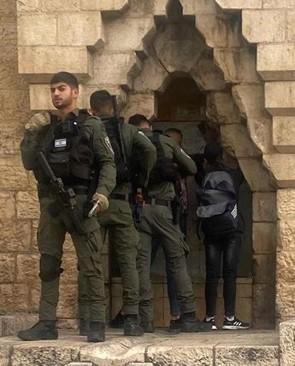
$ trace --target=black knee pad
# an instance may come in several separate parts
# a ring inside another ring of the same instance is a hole
[[[40,277],[42,281],[49,282],[54,280],[59,277],[63,270],[60,266],[61,265],[61,261],[54,257],[46,254],[42,254],[40,260],[40,270],[39,277]]]

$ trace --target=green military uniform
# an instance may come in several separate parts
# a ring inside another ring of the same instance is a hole
[[[101,226],[103,232],[108,231],[109,241],[110,245],[115,251],[121,274],[123,289],[123,311],[125,315],[137,315],[139,302],[139,284],[138,273],[136,267],[136,260],[138,252],[138,234],[135,228],[129,201],[130,201],[131,186],[130,182],[125,182],[117,185],[111,195],[110,200],[110,205],[108,210],[98,215],[98,220]],[[140,154],[141,159],[140,180],[143,185],[147,185],[150,172],[156,160],[156,149],[147,137],[135,127],[122,122],[121,129],[121,135],[125,149],[127,164],[131,166],[131,159],[134,154]],[[80,319],[88,319],[87,310],[84,305],[88,296],[83,285],[84,280],[81,273],[79,276],[79,293]],[[104,123],[108,123],[107,118],[103,118]]]
[[[72,187],[76,191],[77,209],[83,230],[85,234],[78,233],[75,229],[68,209],[62,206],[56,214],[49,213],[50,209],[57,204],[57,195],[42,176],[44,174],[39,167],[37,155],[41,148],[48,130],[47,126],[37,130],[26,130],[21,146],[23,162],[26,169],[33,170],[38,179],[38,191],[40,203],[40,220],[38,230],[38,245],[41,256],[40,263],[41,295],[39,313],[40,320],[51,321],[56,320],[56,311],[59,294],[59,277],[62,272],[61,261],[66,231],[70,233],[77,253],[79,269],[85,278],[85,285],[89,294],[88,300],[90,321],[105,322],[105,299],[103,273],[101,259],[101,253],[102,243],[99,225],[95,217],[87,218],[83,217],[83,208],[88,198],[88,187],[77,186],[68,181],[67,185]],[[96,192],[108,196],[114,187],[116,174],[112,151],[109,146],[105,130],[102,124],[98,122],[98,118],[88,117],[83,123],[83,132],[90,137],[91,144],[90,148],[93,152],[95,168],[99,169],[99,179]],[[67,120],[75,118],[80,112],[76,110],[68,115]],[[57,124],[64,123],[57,119]],[[44,113],[39,115],[44,119]],[[48,112],[47,118],[51,119]]]
[[[165,181],[163,182],[149,185],[146,203],[143,210],[142,220],[138,227],[141,247],[139,252],[138,261],[138,266],[140,282],[140,316],[143,324],[152,322],[153,318],[152,293],[150,274],[152,243],[152,238],[157,238],[163,247],[166,254],[167,261],[167,265],[174,278],[177,290],[177,295],[182,314],[187,313],[191,313],[195,311],[195,298],[193,292],[191,279],[188,274],[185,256],[185,251],[187,247],[179,226],[174,224],[171,207],[171,202],[175,196],[175,191],[173,183]],[[196,173],[196,167],[193,161],[183,150],[179,148],[175,141],[161,134],[159,138],[165,157],[172,159],[177,164],[184,175],[192,175]],[[151,137],[153,133],[149,130],[145,130],[146,135]]]

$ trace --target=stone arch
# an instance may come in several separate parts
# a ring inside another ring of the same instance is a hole
[[[275,225],[276,217],[266,218],[261,215],[261,205],[270,204],[274,212],[276,184],[271,172],[265,168],[262,156],[272,150],[270,138],[271,120],[264,109],[263,86],[255,69],[255,52],[242,38],[237,27],[239,19],[229,18],[229,25],[223,24],[229,33],[226,38],[235,45],[234,49],[225,44],[220,48],[221,40],[215,35],[215,41],[207,35],[202,27],[204,20],[201,15],[188,16],[179,13],[181,1],[170,1],[166,17],[162,16],[156,17],[156,29],[151,30],[143,51],[146,57],[142,60],[141,67],[129,81],[127,90],[127,103],[123,111],[125,118],[136,112],[152,116],[155,112],[154,93],[165,88],[170,78],[180,73],[184,73],[190,76],[207,96],[207,116],[220,127],[222,140],[228,152],[236,157],[253,193],[253,235],[254,249],[253,262],[254,266],[253,305],[253,320],[256,327],[268,327],[274,322],[275,252],[275,244],[274,240],[276,229]],[[211,16],[212,28],[219,27],[223,14]],[[177,22],[177,34],[173,34],[173,27]],[[186,35],[190,35],[191,39],[185,39]],[[272,309],[268,310],[271,302]],[[172,44],[175,48],[171,52]],[[265,303],[260,299],[267,299]],[[240,49],[236,50],[239,43]]]

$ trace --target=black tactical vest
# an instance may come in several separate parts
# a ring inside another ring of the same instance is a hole
[[[84,128],[84,124],[89,115],[86,111],[79,111],[79,115],[77,117],[72,114],[72,117],[64,121],[58,121],[56,116],[51,115],[51,123],[42,149],[45,153],[47,159],[52,169],[57,177],[62,178],[65,183],[72,182],[76,180],[87,181],[91,180],[92,171],[94,160],[94,154],[92,148],[92,138]]]

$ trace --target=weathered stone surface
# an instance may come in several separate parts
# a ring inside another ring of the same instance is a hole
[[[42,342],[37,342],[34,344],[23,344],[14,346],[13,353],[11,359],[11,366],[36,366],[41,364],[48,366],[67,366],[70,362],[79,360],[79,353],[80,349],[78,345],[74,345],[72,342],[67,344],[54,345],[50,345],[50,343]]]
[[[291,251],[279,251],[277,254],[277,277],[280,282],[290,283],[295,282],[295,276],[294,271],[290,270],[290,269],[294,267],[295,261],[295,252]]]
[[[295,41],[295,31],[294,26],[295,16],[295,12],[293,9],[291,12],[291,10],[287,12],[287,35],[288,41]],[[295,6],[295,3],[294,4]]]
[[[0,218],[2,220],[14,220],[16,217],[15,196],[13,193],[9,192],[0,192],[0,205],[1,209]]]
[[[212,58],[202,57],[194,66],[191,70],[190,73],[192,77],[200,88],[207,91],[215,91],[224,90],[225,86],[224,75],[220,68],[213,62]]]
[[[264,89],[262,85],[256,84],[240,84],[232,88],[232,93],[235,101],[241,113],[247,118],[260,118],[265,115],[264,94]]]
[[[17,218],[20,219],[35,219],[39,218],[39,203],[38,199],[37,194],[34,190],[30,192],[18,192],[16,196],[17,208]]]
[[[286,222],[290,222],[295,219],[295,189],[281,189],[277,191],[277,202],[278,218],[285,221]]]
[[[31,314],[20,313],[20,314],[1,316],[0,320],[1,322],[2,327],[2,332],[1,336],[3,337],[15,335],[17,331],[30,327],[37,321],[38,317],[37,315]]]
[[[78,307],[77,300],[77,285],[66,284],[61,286],[60,287],[60,297],[58,307],[58,311],[57,313],[59,318],[66,318],[75,319],[77,316],[77,305]]]
[[[17,220],[19,221],[11,220],[0,220],[0,230],[1,234],[0,241],[0,247],[3,252],[26,252],[30,249],[31,245],[31,222],[28,220]]]
[[[263,7],[266,8],[294,8],[295,4],[295,1],[293,0],[281,0],[279,3],[275,0],[263,0]]]
[[[155,109],[155,104],[154,95],[148,94],[139,94],[135,95],[130,95],[129,97],[128,104],[121,113],[128,122],[129,117],[137,113],[143,114],[149,118],[153,116],[155,112],[154,107]]]
[[[91,46],[98,49],[103,45],[104,39],[104,31],[100,12],[81,12],[83,13],[64,14],[58,15],[58,44],[64,46]]]
[[[8,308],[11,313],[21,311],[25,312],[29,311],[29,306],[28,302],[29,298],[29,287],[23,284],[19,285],[13,284],[0,284],[0,313],[7,313]]]
[[[85,10],[92,10],[111,11],[120,11],[127,7],[129,2],[128,0],[82,0],[80,1],[81,5],[81,8]]]
[[[227,124],[240,123],[241,118],[240,113],[237,106],[234,101],[230,93],[222,92],[210,92],[207,97],[207,108],[206,112],[209,118],[216,122],[220,124]]]
[[[273,329],[275,322],[275,284],[267,285],[269,284],[255,284],[253,287],[253,298],[257,300],[254,301],[252,310],[253,314],[253,319],[254,327],[258,329]]]
[[[265,166],[271,171],[275,178],[278,186],[282,188],[295,186],[295,176],[294,172],[295,162],[295,156],[292,154],[264,154],[264,160]]]
[[[295,136],[295,117],[289,116],[290,117],[279,116],[277,117],[273,117],[273,143],[277,150],[282,153],[295,153],[295,144],[294,140]]]
[[[279,350],[277,346],[254,347],[248,346],[249,347],[230,346],[217,346],[215,352],[215,356],[216,360],[215,365],[218,366],[223,366],[227,365],[236,366],[267,366],[265,365],[274,366],[279,366]]]
[[[46,12],[55,12],[74,11],[78,11],[80,8],[80,4],[79,0],[65,0],[61,2],[58,0],[52,0],[49,2],[45,0],[41,0],[42,10]]]
[[[240,83],[244,82],[249,83],[254,83],[260,81],[256,69],[256,49],[249,47],[247,48],[236,48],[214,49],[214,57],[215,61],[220,68],[224,73],[224,77],[226,81],[236,83]]]
[[[25,2],[18,0],[16,1],[17,9],[17,13],[20,14],[23,12],[32,12],[40,10],[41,5],[41,1],[39,0],[26,0]]]
[[[256,147],[252,142],[249,135],[247,128],[241,124],[227,124],[221,126],[221,130],[222,142],[224,148],[227,152],[231,152],[234,157],[241,158],[258,157],[261,155],[259,151]]]
[[[0,254],[0,283],[10,283],[14,282],[15,278],[15,274],[16,270],[15,265],[15,260],[14,255],[4,254]]]
[[[295,355],[294,348],[295,344],[294,336],[295,326],[295,322],[293,321],[288,321],[286,322],[282,322],[280,325],[280,346],[281,352],[280,365],[283,366],[290,366],[294,364],[295,364]]]
[[[276,197],[276,193],[272,192],[266,192],[262,193],[254,193],[253,196],[253,220],[257,222],[273,222],[277,220]]]
[[[17,269],[16,283],[23,283],[32,285],[32,284],[40,281],[39,274],[39,255],[25,254],[19,254],[21,255],[17,255],[16,263]]]
[[[287,283],[278,279],[277,278],[276,291],[276,316],[279,321],[280,318],[289,317],[287,318],[295,317],[295,287],[294,283]]]
[[[48,47],[40,46],[34,47],[19,47],[18,59],[19,63],[19,73],[31,75],[40,74],[43,82],[48,80],[48,74],[53,74],[62,70],[66,70],[79,76],[87,76],[90,72],[88,64],[88,52],[86,47],[64,47],[52,46]],[[35,77],[35,81],[39,79]],[[81,60],[78,62],[75,60]]]
[[[1,345],[0,348],[0,365],[3,366],[9,366],[10,360],[10,356],[12,348],[12,346],[10,345]]]
[[[285,39],[285,12],[281,10],[244,10],[242,13],[243,34],[247,40],[251,43],[272,42],[283,42]]]
[[[217,4],[219,4],[222,8],[230,10],[235,9],[249,9],[262,8],[262,0],[216,0]]]
[[[243,159],[245,158],[239,160],[239,163],[245,177],[252,190],[256,193],[256,191],[263,192],[275,191],[275,186],[270,177],[267,170],[261,166],[261,161],[254,159]]]
[[[276,244],[276,224],[274,223],[253,223],[253,245],[254,253],[257,254],[273,253],[275,252]]]
[[[295,82],[291,81],[277,81],[269,82],[265,83],[265,105],[267,109],[272,115],[281,116],[283,115],[292,116],[295,114]]]
[[[286,220],[288,219],[286,217],[285,220],[280,220],[279,219],[277,228],[278,230],[277,245],[277,249],[280,251],[295,251],[295,220],[291,218],[290,220]],[[284,211],[284,215],[285,217],[285,213]]]
[[[18,18],[18,46],[29,46],[52,45],[57,45],[57,19],[56,15],[42,14],[36,14],[32,15],[23,15]]]
[[[188,345],[183,347],[175,345],[175,347],[167,345],[152,346],[148,348],[146,356],[146,360],[151,362],[156,365],[179,366],[194,365],[198,364],[206,366],[212,365],[213,361],[213,348],[209,346],[204,345],[197,348]]]
[[[295,59],[295,44],[291,43],[277,44],[261,44],[258,46],[257,59],[257,70],[260,74],[266,80],[295,80],[295,69],[294,65]]]
[[[29,182],[27,173],[24,169],[22,165],[21,160],[19,156],[8,156],[4,158],[0,158],[0,169],[1,173],[0,178],[0,189],[13,191],[16,190],[23,190],[28,189]]]
[[[255,283],[260,284],[273,284],[275,281],[275,254],[259,254],[253,256],[253,270],[255,277]]]

